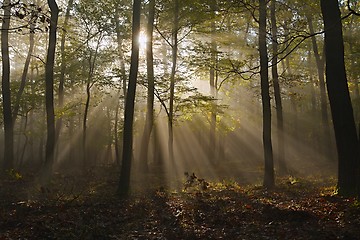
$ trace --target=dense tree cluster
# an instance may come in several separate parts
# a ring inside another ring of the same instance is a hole
[[[120,169],[119,193],[125,195],[129,192],[131,171],[145,175],[153,173],[169,183],[182,178],[182,173],[195,171],[208,177],[227,178],[240,178],[247,174],[255,178],[260,171],[264,187],[274,187],[276,175],[304,174],[315,168],[321,172],[335,174],[338,168],[338,185],[340,194],[353,196],[359,194],[359,144],[356,123],[360,121],[360,105],[358,55],[360,49],[359,4],[355,1],[292,1],[273,0],[269,1],[175,0],[107,0],[99,2],[94,0],[64,1],[23,0],[19,1],[6,0],[1,3],[1,61],[2,65],[1,114],[1,170],[6,171],[13,169],[39,171],[42,181],[48,181],[54,171],[79,171],[84,173],[93,166],[110,164]]]

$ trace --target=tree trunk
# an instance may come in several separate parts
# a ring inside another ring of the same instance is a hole
[[[91,75],[90,71],[89,74],[86,85],[86,99],[84,113],[82,125],[83,130],[82,139],[82,166],[84,172],[86,168],[86,162],[88,161],[87,152],[87,120],[90,103],[91,95],[91,78],[90,73]],[[91,63],[91,54],[89,60],[91,65]],[[91,66],[90,65],[90,70],[91,68]]]
[[[125,65],[124,54],[122,48],[122,42],[123,38],[121,35],[121,31],[120,26],[118,9],[116,7],[115,14],[115,22],[116,26],[117,42],[119,55],[120,63],[121,79],[123,84],[122,89],[123,87],[123,91],[124,99],[126,99],[127,86],[126,81]]]
[[[28,144],[29,137],[28,139],[27,131],[28,121],[28,117],[29,111],[26,111],[24,118],[24,123],[23,128],[21,132],[23,133],[24,138],[24,142],[22,148],[23,149],[18,148],[20,155],[19,153],[18,159],[18,163],[17,163],[19,170],[22,166],[24,161],[25,152]]]
[[[269,89],[268,68],[268,61],[266,41],[266,0],[259,0],[260,4],[259,15],[259,41],[260,63],[261,89],[262,104],[263,110],[263,139],[264,157],[265,163],[264,178],[263,183],[264,187],[271,188],[275,185],[274,177],[273,156],[272,144],[271,135],[271,110]]]
[[[173,138],[173,128],[174,106],[174,97],[175,83],[175,79],[177,64],[178,41],[179,19],[179,2],[178,0],[174,0],[174,17],[172,37],[172,66],[170,80],[170,93],[169,106],[168,127],[169,137],[168,141],[169,157],[170,163],[173,164],[174,162]]]
[[[69,0],[65,15],[65,16],[61,38],[60,52],[61,56],[61,65],[59,81],[58,94],[58,106],[61,110],[64,104],[64,90],[65,76],[66,68],[65,47],[66,35],[67,31],[68,23],[70,16],[70,11],[72,8],[74,0]],[[60,116],[57,121],[56,124],[56,140],[58,140],[60,133],[62,125],[62,116]]]
[[[86,166],[86,161],[88,161],[87,156],[87,121],[90,104],[91,94],[91,89],[94,83],[92,80],[95,71],[95,67],[98,51],[99,46],[102,39],[102,34],[100,34],[100,35],[97,42],[96,48],[94,54],[92,54],[91,49],[89,49],[90,53],[89,59],[89,69],[88,76],[86,84],[86,99],[84,112],[83,121],[83,137],[82,141],[83,155],[83,160],[82,162],[83,166],[83,170],[85,170]]]
[[[118,191],[119,195],[124,197],[128,195],[130,188],[130,178],[132,157],[133,129],[134,108],[135,102],[136,86],[138,70],[139,60],[139,47],[140,23],[141,0],[134,0],[133,5],[133,11],[132,34],[132,43],[131,62],[129,80],[128,89],[126,98],[124,119],[123,142],[123,149],[122,164],[120,173],[119,186]]]
[[[292,71],[290,63],[290,56],[292,55],[288,55],[288,50],[286,49],[284,53],[286,57],[284,62],[283,60],[284,66],[284,70],[288,75],[292,75]],[[289,34],[289,30],[287,26],[284,26],[284,35],[285,37],[284,42],[289,42],[289,37],[288,39]]]
[[[51,12],[50,24],[49,43],[47,54],[46,64],[45,69],[45,88],[46,108],[47,130],[47,136],[45,156],[45,166],[44,171],[45,176],[50,176],[52,173],[52,166],[54,161],[55,139],[55,124],[54,101],[54,63],[55,59],[56,39],[58,16],[59,9],[55,0],[48,0],[48,4]]]
[[[215,163],[217,154],[216,153],[216,122],[217,112],[216,114],[217,109],[216,105],[215,100],[212,102],[211,111],[210,127],[209,146],[208,152],[209,154],[209,159],[211,163]],[[215,84],[215,80],[216,74],[215,70],[217,58],[217,45],[215,41],[214,36],[211,41],[211,54],[210,65],[211,63],[210,70],[210,92],[211,96],[215,99],[217,96],[216,97],[217,88],[217,84]],[[215,34],[216,29],[215,20],[216,19],[212,19],[211,26],[211,34]],[[211,7],[213,12],[214,12],[212,17],[214,18],[215,17],[216,5],[216,1],[213,1]]]
[[[276,110],[277,124],[277,128],[278,150],[278,157],[279,175],[283,175],[287,173],[287,169],[285,161],[284,135],[284,129],[283,114],[281,94],[281,88],[280,90],[278,71],[277,64],[278,56],[277,58],[278,53],[277,32],[276,17],[275,13],[276,7],[276,0],[271,0],[271,12],[272,46],[272,50],[273,54],[272,63],[272,79],[274,90]]]
[[[107,107],[107,115],[108,131],[107,136],[108,134],[108,142],[105,157],[105,159],[100,159],[103,163],[108,164],[112,163],[113,162],[112,147],[113,143],[112,138],[112,132],[111,109],[110,107]]]
[[[120,165],[120,159],[119,142],[119,132],[118,134],[119,126],[118,128],[119,123],[119,119],[120,103],[120,98],[118,95],[119,99],[118,98],[116,108],[115,115],[114,131],[115,133],[114,138],[115,160],[116,164]]]
[[[35,26],[32,22],[30,25],[30,43],[27,55],[24,66],[23,72],[22,74],[20,86],[16,96],[13,113],[13,125],[15,125],[15,124],[20,107],[20,103],[21,97],[24,91],[26,83],[28,73],[30,62],[33,52],[34,46],[34,42]]]
[[[117,42],[119,55],[120,65],[121,76],[122,86],[124,100],[124,104],[125,106],[126,92],[127,85],[126,82],[126,74],[125,69],[124,56],[122,48],[122,39],[119,18],[118,8],[116,8],[115,11],[115,22],[116,26]],[[115,134],[114,140],[115,138],[115,153],[116,163],[120,165],[119,137],[118,130],[119,121],[120,101],[120,89],[119,91],[119,95],[115,116],[115,124],[114,128]]]
[[[309,76],[310,84],[311,107],[311,113],[314,117],[318,117],[317,103],[315,91],[315,82],[313,76],[313,71],[312,67],[314,63],[313,60],[311,52],[311,46],[309,46],[308,57]],[[322,147],[322,146],[318,144],[320,143],[319,136],[319,127],[320,127],[316,121],[313,125],[312,130],[311,139],[313,143],[313,148],[318,152],[320,152]]]
[[[325,34],[326,68],[327,87],[334,127],[338,157],[338,182],[339,194],[346,196],[355,196],[360,193],[358,188],[359,182],[359,150],[357,133],[353,113],[350,96],[348,88],[347,81],[344,58],[344,47],[341,20],[341,16],[337,0],[320,0],[323,17]]]
[[[161,171],[164,162],[163,149],[162,150],[163,145],[162,145],[160,140],[161,136],[160,132],[159,134],[159,129],[158,124],[155,120],[154,122],[153,129],[153,147],[154,163],[159,171],[160,169]]]
[[[2,21],[1,40],[2,66],[2,96],[4,127],[4,139],[5,143],[4,150],[4,157],[2,167],[4,170],[8,170],[12,168],[14,163],[14,140],[13,142],[14,134],[11,104],[10,76],[10,68],[9,45],[9,41],[8,32],[10,25],[10,19],[11,15],[10,11],[11,9],[10,0],[3,0],[3,10],[4,12]]]
[[[317,107],[316,100],[315,87],[315,83],[314,81],[312,68],[313,64],[311,50],[309,46],[308,55],[308,60],[309,74],[309,78],[311,86],[310,90],[311,100],[311,109],[313,114],[317,113],[316,112]]]
[[[324,138],[325,140],[321,151],[327,159],[331,156],[331,151],[327,150],[330,145],[330,130],[327,104],[325,84],[324,71],[324,61],[320,56],[318,49],[318,47],[314,33],[315,33],[313,26],[312,17],[313,16],[308,15],[307,18],[310,34],[313,35],[311,38],[314,55],[316,62],[317,69],[318,73],[320,92],[320,98],[321,110],[322,124],[321,129],[323,129]]]
[[[142,141],[140,155],[141,167],[144,172],[148,172],[148,152],[150,141],[151,133],[153,128],[154,116],[154,75],[153,52],[153,30],[154,26],[155,6],[155,0],[149,0],[149,10],[147,31],[147,35],[148,39],[146,47],[147,72],[148,83],[147,100],[147,110],[146,119]]]

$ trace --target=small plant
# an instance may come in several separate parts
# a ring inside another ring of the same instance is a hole
[[[205,179],[199,178],[195,175],[195,173],[190,174],[187,172],[184,173],[186,180],[184,184],[184,191],[185,191],[190,188],[197,189],[197,188],[202,191],[207,190],[209,185],[209,184]]]
[[[10,169],[9,171],[8,169],[8,175],[13,179],[18,180],[22,179],[23,176],[18,172],[14,169]]]
[[[355,199],[352,205],[354,208],[360,209],[360,200],[357,200]]]
[[[296,178],[292,176],[289,176],[288,181],[287,183],[291,185],[293,185],[299,183],[299,180]]]

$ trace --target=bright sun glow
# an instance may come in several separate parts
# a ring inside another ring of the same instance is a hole
[[[144,50],[145,48],[146,50],[146,44],[148,39],[145,33],[146,32],[140,32],[139,39],[138,38],[140,49]]]

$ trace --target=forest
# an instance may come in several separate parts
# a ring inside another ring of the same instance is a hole
[[[360,93],[359,89],[360,5],[357,0],[257,0],[2,0],[0,4],[1,31],[0,180],[0,239],[360,239]]]

